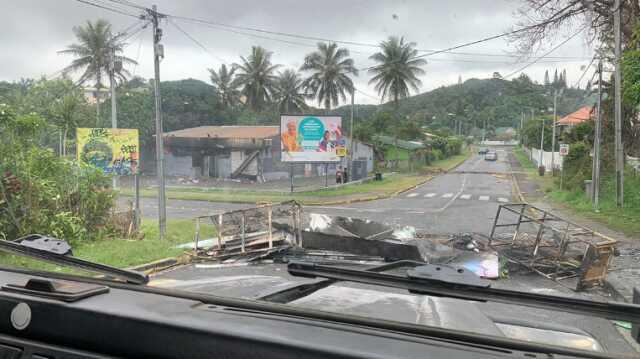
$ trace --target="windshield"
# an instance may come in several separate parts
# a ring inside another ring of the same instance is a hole
[[[324,2],[240,1],[220,7],[203,0],[159,1],[64,0],[20,2],[0,15],[4,49],[0,61],[0,239],[30,245],[25,236],[36,234],[63,241],[64,255],[119,268],[150,272],[150,286],[285,303],[292,306],[412,323],[619,354],[634,353],[630,323],[588,316],[410,293],[403,289],[343,280],[312,287],[325,279],[297,277],[287,272],[288,262],[303,261],[364,270],[400,259],[463,269],[475,277],[444,276],[446,281],[484,279],[493,288],[594,300],[633,301],[633,288],[640,285],[637,263],[640,258],[640,180],[639,81],[638,27],[640,11],[631,1],[613,8],[610,1],[396,1],[374,2],[329,0]],[[58,272],[80,270],[11,253],[0,253],[1,265]],[[304,283],[314,289],[292,298],[287,290]],[[383,272],[406,277],[408,267]]]

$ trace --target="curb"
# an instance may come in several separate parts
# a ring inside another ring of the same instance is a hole
[[[178,265],[185,264],[189,262],[181,256],[166,258],[135,266],[126,269],[136,271],[143,272],[148,274],[164,270]]]

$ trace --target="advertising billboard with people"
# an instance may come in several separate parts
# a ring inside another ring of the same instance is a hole
[[[342,128],[342,120],[340,116],[290,115],[281,115],[281,149],[282,153],[281,158],[283,162],[339,162],[340,158],[339,154],[344,152],[346,148],[345,138]]]

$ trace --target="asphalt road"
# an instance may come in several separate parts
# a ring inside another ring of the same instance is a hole
[[[502,202],[509,202],[512,198],[512,188],[511,177],[507,175],[510,170],[507,155],[508,149],[498,148],[498,161],[485,161],[482,155],[474,155],[453,171],[439,176],[413,190],[392,198],[380,200],[333,206],[305,206],[305,211],[350,217],[366,218],[372,220],[400,226],[413,225],[416,229],[438,234],[447,234],[465,232],[478,232],[487,234],[490,230],[498,205]],[[167,218],[192,218],[196,216],[249,207],[249,204],[239,204],[167,199]],[[143,216],[150,218],[157,218],[157,200],[153,198],[142,198],[141,203]]]

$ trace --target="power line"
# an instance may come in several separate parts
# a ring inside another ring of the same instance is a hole
[[[563,41],[541,56],[537,58],[533,61],[528,63],[524,66],[514,71],[503,77],[505,79],[513,75],[522,71],[523,70],[536,63],[545,56],[550,54],[565,44],[579,34],[586,28],[582,26],[582,28],[572,35]]]
[[[379,48],[379,44],[375,44],[352,41],[337,40],[328,38],[304,35],[268,30],[252,27],[232,25],[224,23],[196,18],[191,17],[171,15],[165,14],[165,16],[170,16],[174,18],[205,24],[213,25],[240,30],[251,31],[255,32],[301,39],[308,40],[326,42],[332,42],[342,44],[368,47]],[[428,51],[428,53],[420,55],[419,57],[426,57],[445,52],[449,53],[454,50],[511,35],[525,31],[535,27],[549,23],[552,20],[547,20],[547,21],[496,35],[491,36],[478,40],[462,44],[439,50],[417,50],[420,51]],[[508,55],[512,57],[517,55]]]
[[[134,14],[123,11],[116,8],[111,7],[92,2],[88,0],[74,0],[81,3],[99,8],[116,13],[127,16],[138,18],[139,16]]]
[[[141,10],[146,10],[146,7],[133,3],[135,2],[124,0],[106,0],[118,4],[119,4],[131,7]]]
[[[188,38],[198,45],[199,47],[211,56],[217,60],[225,64],[228,64],[228,62],[216,55],[211,51],[204,45],[199,41],[183,29],[170,18],[169,17],[169,22],[181,32]]]
[[[583,72],[580,77],[572,87],[576,87],[579,86],[580,83],[583,78],[588,71],[591,66],[595,60],[597,56],[595,53],[594,55],[590,62],[587,66]]]

